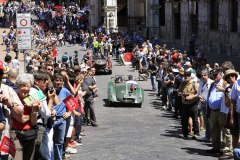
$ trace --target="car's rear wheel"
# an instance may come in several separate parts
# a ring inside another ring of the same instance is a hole
[[[142,104],[143,103],[139,103],[135,105],[139,108],[141,108]]]

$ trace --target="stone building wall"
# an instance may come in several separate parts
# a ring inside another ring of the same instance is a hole
[[[218,0],[219,5],[218,26],[218,30],[210,30],[210,1],[206,0],[198,1],[198,33],[196,41],[197,45],[204,51],[210,51],[215,50],[219,54],[226,54],[227,56],[236,55],[236,54],[240,55],[240,14],[240,0],[238,0],[238,32],[231,32],[231,1],[227,0]],[[189,0],[180,0],[181,12],[181,45],[187,46],[189,41],[193,36],[191,32],[192,29],[189,10]],[[175,1],[167,0],[165,1],[166,13],[165,11],[166,23],[165,28],[166,28],[164,36],[168,39],[170,43],[177,42],[174,36],[174,24],[172,5]]]

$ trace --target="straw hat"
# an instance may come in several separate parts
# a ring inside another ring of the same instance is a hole
[[[237,78],[239,74],[239,73],[232,69],[228,69],[225,73],[223,77],[224,80],[226,80],[229,75],[235,75],[236,77]]]

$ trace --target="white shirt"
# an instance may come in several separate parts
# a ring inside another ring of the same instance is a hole
[[[211,85],[214,81],[209,78],[208,77],[208,81],[204,84],[204,82],[202,81],[200,82],[198,90],[198,96],[204,97],[202,98],[206,101],[207,100],[208,92],[210,88]]]
[[[13,68],[17,68],[18,69],[20,64],[18,60],[17,59],[14,59],[13,58],[12,63]]]
[[[45,96],[45,98],[44,99],[40,101],[41,105],[42,106],[40,111],[39,112],[39,113],[44,121],[43,123],[40,118],[38,121],[37,119],[37,123],[42,123],[47,124],[48,118],[52,117],[51,116],[51,112],[49,108],[48,107],[47,101]],[[41,91],[39,88],[39,90],[35,88],[32,87],[30,90],[29,96],[30,95],[31,95],[39,91]]]
[[[125,83],[130,84],[136,84],[137,86],[137,82],[132,80],[128,80],[130,81],[126,81]]]
[[[30,61],[31,60],[33,59],[29,56],[26,56],[25,61],[27,66]]]

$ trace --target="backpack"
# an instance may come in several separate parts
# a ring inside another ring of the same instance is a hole
[[[64,55],[62,57],[62,63],[66,63],[68,60],[68,56]]]

